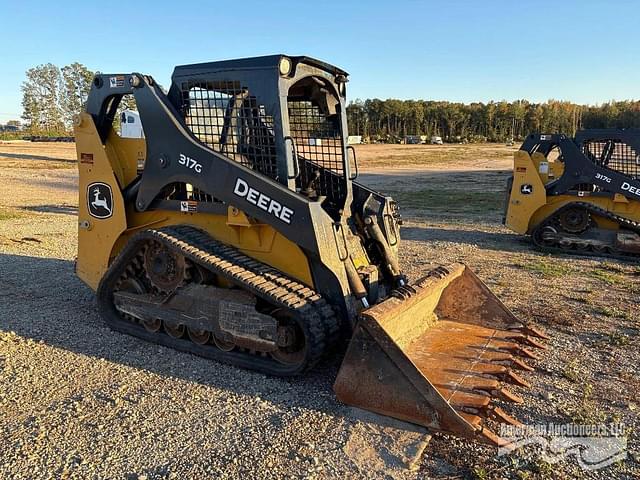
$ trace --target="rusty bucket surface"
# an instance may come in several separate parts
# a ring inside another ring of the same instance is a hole
[[[362,313],[334,386],[338,399],[344,403],[438,430],[498,445],[503,441],[486,426],[483,420],[489,418],[514,425],[520,424],[494,404],[496,399],[521,403],[522,399],[505,388],[504,384],[529,385],[515,370],[533,370],[521,358],[538,358],[531,348],[544,348],[538,339],[547,337],[542,333],[521,323],[471,270],[460,263],[436,269],[412,286],[402,287],[386,300]]]

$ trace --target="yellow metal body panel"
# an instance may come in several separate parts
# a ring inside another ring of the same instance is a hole
[[[114,171],[121,185],[128,185],[137,175],[138,168],[142,169],[144,160],[146,157],[146,143],[144,139],[136,138],[122,138],[112,129],[104,147],[109,158],[114,159],[113,163],[115,167]]]
[[[564,163],[563,163],[559,161],[550,161],[549,163],[550,171],[553,175],[553,178],[550,179],[553,180],[560,178],[564,172]]]
[[[534,213],[546,203],[546,193],[543,181],[540,176],[536,165],[527,152],[517,150],[514,155],[513,185],[511,191],[507,211],[505,224],[515,232],[523,234],[527,232],[529,228],[529,222]],[[524,190],[528,193],[523,193],[523,186],[531,186]]]
[[[86,283],[95,290],[103,274],[108,267],[114,244],[127,227],[127,222],[124,202],[120,192],[120,186],[114,173],[120,169],[119,165],[112,163],[101,143],[97,130],[90,115],[83,113],[79,118],[75,131],[79,176],[78,243],[78,252],[76,270],[78,276]],[[100,182],[110,186],[113,199],[111,217],[103,219],[94,218],[89,212],[89,197],[88,186],[95,182]]]
[[[564,165],[562,162],[549,159],[539,152],[535,152],[531,155],[531,159],[535,167],[535,168],[544,184],[546,184],[559,178],[564,171]]]
[[[160,228],[164,226],[186,224],[203,229],[217,240],[237,248],[244,253],[285,273],[310,287],[314,286],[308,259],[300,247],[283,236],[269,225],[259,223],[231,205],[226,215],[219,215],[207,213],[185,213],[174,211],[157,211],[138,212],[131,206],[125,207],[121,191],[122,186],[129,184],[136,176],[138,167],[145,158],[146,150],[144,139],[124,139],[112,131],[109,135],[104,148],[90,115],[82,114],[80,125],[75,129],[79,164],[80,199],[77,273],[82,280],[95,290],[109,265],[134,234],[147,228]],[[113,215],[104,221],[89,216],[87,200],[87,186],[93,182],[109,183],[113,194]],[[89,222],[90,228],[83,228],[83,221]],[[93,163],[84,162],[91,155]]]
[[[613,198],[587,195],[580,197],[570,195],[546,196],[544,184],[554,180],[545,172],[540,172],[540,163],[545,159],[544,155],[537,152],[530,156],[526,151],[516,151],[514,157],[513,184],[509,200],[506,218],[506,225],[514,231],[523,234],[529,234],[543,221],[551,215],[558,209],[566,204],[577,201],[590,203],[615,214],[637,222],[640,221],[640,202],[632,201],[621,195],[617,194]],[[595,220],[600,228],[613,229],[619,229],[618,224],[602,217],[596,217]],[[561,162],[551,161],[548,168],[556,179],[562,174],[564,167]],[[522,185],[532,185],[531,193],[527,194],[521,191]]]

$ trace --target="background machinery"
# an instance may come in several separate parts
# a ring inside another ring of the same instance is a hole
[[[504,386],[528,384],[514,370],[531,370],[521,357],[531,357],[543,334],[519,321],[469,269],[459,263],[435,269],[411,284],[399,268],[398,255],[400,240],[396,202],[354,181],[358,173],[354,150],[348,146],[345,109],[347,72],[313,58],[278,55],[176,67],[167,93],[151,77],[139,74],[100,74],[95,77],[85,110],[76,126],[80,187],[77,275],[97,292],[99,311],[111,328],[169,347],[273,375],[292,375],[304,372],[351,339],[334,388],[341,401],[438,430],[499,444],[502,440],[487,427],[486,418],[517,424],[496,402],[523,400]],[[144,138],[122,138],[111,127],[124,95],[134,96],[144,129]]]
[[[640,257],[640,129],[595,129],[578,131],[574,139],[561,134],[531,134],[515,154],[513,176],[509,183],[508,202],[506,207],[505,224],[517,233],[530,234],[535,245],[545,250],[569,252],[579,254],[593,254]]]

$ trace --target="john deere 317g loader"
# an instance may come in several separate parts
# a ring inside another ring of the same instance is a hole
[[[134,74],[97,74],[76,131],[80,176],[79,240],[76,274],[97,292],[99,311],[111,328],[146,340],[227,363],[276,375],[302,374],[350,336],[351,340],[334,388],[343,402],[435,429],[497,444],[501,441],[482,421],[487,417],[517,424],[495,404],[495,399],[518,402],[521,398],[502,387],[507,383],[527,385],[513,370],[530,369],[520,357],[533,357],[530,347],[539,347],[542,334],[518,321],[471,271],[460,263],[438,268],[411,284],[399,268],[398,251],[400,242],[398,209],[394,201],[357,183],[356,157],[346,142],[346,71],[311,58],[280,55],[176,67],[167,93],[149,76]],[[145,139],[122,138],[111,128],[123,95],[134,95],[144,130]]]
[[[530,234],[536,246],[544,250],[582,254],[640,258],[640,129],[594,129],[579,131],[574,138],[559,134],[531,134],[514,156],[514,172],[509,188],[505,224],[517,233]]]

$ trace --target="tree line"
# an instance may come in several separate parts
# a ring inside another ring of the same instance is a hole
[[[361,135],[370,141],[395,143],[410,135],[440,136],[447,142],[497,142],[509,139],[520,140],[530,133],[539,132],[575,134],[576,130],[590,128],[623,128],[640,127],[640,101],[614,101],[600,105],[580,105],[566,101],[550,100],[544,103],[535,103],[524,100],[481,103],[477,102],[467,104],[443,101],[381,99],[369,99],[352,101],[346,108],[350,135]]]
[[[533,132],[560,132],[573,135],[580,128],[640,127],[640,101],[614,101],[600,105],[581,105],[566,101],[550,100],[544,103],[535,103],[524,100],[481,103],[477,102],[467,104],[443,101],[381,99],[369,99],[352,101],[346,108],[350,135],[361,135],[370,141],[397,142],[409,135],[441,136],[445,141],[454,142],[466,141],[471,142],[518,140]],[[26,79],[22,85],[23,120],[28,133],[34,135],[51,135],[55,136],[72,134],[75,116],[81,112],[90,89],[94,73],[81,63],[75,62],[60,68],[51,63],[40,65],[26,71]],[[133,98],[124,97],[119,110],[126,108],[135,109]]]

